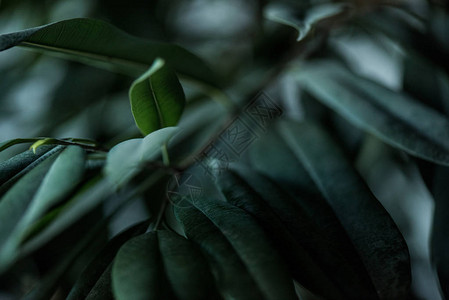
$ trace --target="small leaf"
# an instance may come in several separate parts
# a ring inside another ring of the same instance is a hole
[[[380,85],[352,74],[341,66],[333,62],[321,62],[304,66],[296,76],[300,83],[319,100],[341,115],[354,125],[373,134],[383,141],[412,155],[443,165],[449,165],[449,122],[444,116],[404,95],[390,90]]]
[[[133,76],[137,76],[149,67],[157,57],[163,58],[179,73],[188,77],[213,85],[217,86],[216,76],[203,61],[190,52],[178,46],[159,42],[150,41],[132,36],[105,22],[98,20],[78,18],[58,22],[13,33],[0,35],[0,51],[19,45],[36,50],[53,53],[68,58],[103,68],[115,70]]]
[[[144,138],[134,139],[128,140],[118,144],[112,148],[108,154],[104,173],[112,183],[119,187],[126,183],[129,180],[142,168],[145,163],[155,160],[161,153],[161,147],[165,144],[179,131],[178,127],[166,127],[151,133]]]
[[[176,125],[180,118],[185,104],[185,98],[184,93],[175,73],[171,71],[162,59],[156,59],[150,69],[146,72],[133,83],[130,89],[129,94],[131,105],[131,109],[137,126],[145,136],[152,132],[165,127]]]
[[[348,4],[333,3],[331,4],[324,4],[313,7],[307,10],[306,16],[303,18],[299,18],[292,13],[291,9],[279,4],[274,4],[268,5],[264,12],[265,17],[270,20],[285,25],[290,26],[298,31],[297,41],[303,40],[313,30],[316,25],[324,20],[340,15],[348,9]]]
[[[340,149],[324,131],[318,127],[307,123],[284,122],[280,124],[280,130],[287,143],[297,157],[304,165],[336,214],[358,252],[370,275],[379,297],[384,299],[401,299],[406,297],[409,293],[411,277],[409,256],[407,246],[401,234],[390,216],[380,204],[360,177]]]

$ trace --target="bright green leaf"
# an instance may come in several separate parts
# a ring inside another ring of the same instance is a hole
[[[185,105],[185,98],[184,93],[175,73],[168,67],[162,59],[156,59],[150,69],[146,72],[133,83],[130,89],[129,94],[131,105],[131,109],[137,126],[145,136],[152,132],[165,127],[174,126],[178,123]]]

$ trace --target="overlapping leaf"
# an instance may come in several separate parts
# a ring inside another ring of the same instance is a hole
[[[24,238],[30,225],[34,222],[50,207],[55,204],[73,190],[80,181],[84,172],[84,150],[78,147],[70,146],[61,153],[53,163],[50,157],[36,167],[37,171],[29,173],[14,186],[4,197],[0,203],[3,207],[2,212],[9,215],[10,221],[5,218],[1,218],[5,223],[6,231],[1,235],[2,239],[0,251],[0,266],[4,265],[13,260],[16,254],[17,248]],[[34,186],[39,183],[39,187],[36,192],[28,189]],[[26,193],[19,189],[29,190],[32,194]],[[47,173],[46,168],[49,163],[52,163]],[[45,174],[45,176],[42,180],[38,179]],[[26,188],[23,185],[31,185]],[[35,181],[30,184],[30,180]],[[16,210],[20,207],[20,211]]]
[[[365,299],[377,299],[374,289],[364,266],[354,250],[351,242],[347,239],[337,239],[333,236],[323,234],[324,228],[318,228],[302,207],[296,206],[294,200],[272,182],[266,178],[246,168],[239,167],[225,172],[217,183],[221,188],[228,202],[241,208],[250,213],[259,221],[282,255],[287,261],[294,278],[303,286],[326,299],[358,299],[362,294]],[[346,286],[346,282],[353,282],[353,286]]]
[[[114,296],[118,299],[184,299],[189,300],[214,299],[218,296],[215,291],[208,265],[199,250],[189,241],[173,232],[158,230],[141,235],[130,240],[122,246],[114,260],[112,271],[112,279]]]
[[[240,208],[223,201],[220,194],[216,192],[212,182],[204,178],[203,186],[204,192],[202,196],[193,202],[197,209],[201,211],[226,238],[245,266],[259,289],[263,299],[296,299],[289,273],[286,269],[285,265],[278,253],[273,247],[263,231],[253,217]],[[182,213],[183,208],[179,208],[178,214]],[[184,228],[188,232],[192,229]],[[182,220],[185,226],[186,221]]]
[[[301,85],[317,99],[337,112],[353,124],[375,135],[385,142],[410,154],[443,165],[449,165],[449,122],[444,116],[404,95],[390,90],[380,85],[368,80],[354,75],[340,65],[327,61],[322,61],[305,66],[295,74]]]
[[[316,126],[309,124],[300,124],[293,122],[286,122],[281,124],[280,130],[292,150],[304,165],[332,208],[351,239],[370,275],[379,297],[401,299],[407,297],[410,287],[410,264],[408,252],[404,239],[389,215],[373,195],[339,148],[323,130]]]

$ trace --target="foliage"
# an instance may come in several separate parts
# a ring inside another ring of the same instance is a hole
[[[0,296],[30,299],[312,299],[412,299],[439,293],[419,290],[416,251],[405,216],[414,203],[406,193],[387,203],[381,191],[399,191],[386,175],[374,177],[384,161],[389,163],[384,169],[405,174],[404,190],[416,190],[416,184],[432,193],[435,205],[431,243],[432,267],[438,277],[440,297],[449,297],[449,258],[447,254],[449,137],[449,70],[446,58],[449,48],[445,34],[449,28],[449,9],[444,4],[370,1],[275,1],[251,1],[241,7],[251,13],[246,27],[232,30],[233,23],[243,26],[238,18],[214,27],[212,22],[184,29],[181,20],[201,3],[206,11],[222,2],[178,1],[143,4],[132,3],[121,9],[99,0],[86,5],[89,17],[102,18],[120,24],[122,16],[134,36],[104,21],[92,18],[72,18],[0,36],[0,58],[22,48],[33,50],[0,66],[4,75],[1,98],[5,119],[10,101],[39,70],[39,77],[59,73],[57,82],[40,88],[51,91],[38,98],[44,108],[16,132],[23,137],[11,136],[0,144],[3,159],[0,163]],[[359,39],[401,67],[398,85],[382,67],[380,77],[362,69],[371,62],[361,61],[346,48]],[[21,9],[29,12],[36,11],[35,3],[4,1],[2,16]],[[37,10],[40,22],[54,19]],[[58,1],[48,1],[47,5],[58,8]],[[126,215],[131,221],[120,221]]]

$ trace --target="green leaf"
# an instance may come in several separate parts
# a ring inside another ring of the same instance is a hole
[[[79,277],[69,294],[66,300],[89,299],[112,299],[112,293],[110,279],[112,262],[120,247],[131,238],[137,235],[144,233],[148,226],[148,222],[144,222],[132,226],[111,239],[105,247],[89,264]]]
[[[295,279],[303,286],[317,295],[321,296],[325,299],[355,299],[362,295],[367,299],[378,299],[364,267],[349,239],[337,239],[333,236],[324,235],[304,210],[299,208],[287,194],[276,186],[273,182],[262,176],[246,168],[234,167],[220,176],[217,182],[225,196],[228,202],[243,209],[256,218],[265,230],[282,256],[286,261]],[[352,282],[352,286],[347,286],[347,282]]]
[[[82,179],[84,172],[85,151],[77,146],[69,146],[58,156],[52,165],[32,199],[29,203],[26,208],[24,208],[13,229],[11,228],[8,236],[0,248],[0,264],[14,256],[20,244],[25,237],[31,225],[41,217],[46,210],[68,195]]]
[[[213,85],[217,85],[216,76],[203,61],[190,52],[178,46],[165,43],[150,41],[132,36],[109,24],[99,20],[79,18],[66,20],[18,32],[0,35],[0,51],[19,45],[33,49],[57,54],[66,58],[72,59],[96,66],[117,71],[134,76],[138,76],[146,70],[157,57],[161,57],[180,74]]]
[[[24,170],[43,155],[53,148],[53,146],[45,146],[47,147],[42,147],[37,150],[35,154],[33,151],[26,151],[19,154],[7,160],[0,163],[0,186],[18,174],[24,175],[25,174],[20,172]]]
[[[390,90],[374,82],[355,76],[341,66],[331,62],[319,62],[304,66],[295,76],[308,92],[314,95],[317,99],[337,112],[354,125],[373,134],[383,141],[410,154],[429,161],[444,165],[449,165],[449,122],[444,116],[404,95]]]
[[[2,223],[0,227],[0,273],[2,273],[7,266],[14,260],[15,254],[4,250],[5,245],[14,229],[19,222],[24,212],[27,208],[32,200],[35,193],[44,179],[51,165],[56,158],[56,154],[54,154],[44,160],[28,173],[21,178],[0,200],[0,219]]]
[[[178,127],[166,127],[151,133],[144,138],[133,139],[125,141],[116,145],[109,151],[104,172],[107,177],[117,188],[121,186],[131,179],[147,162],[154,161],[161,153],[161,147],[167,143],[178,131]]]
[[[177,206],[174,207],[174,214],[181,224],[188,238],[198,244],[204,252],[210,264],[216,279],[217,285],[222,295],[230,299],[255,300],[263,299],[260,289],[257,285],[244,264],[230,243],[219,229],[202,213],[191,205],[186,204],[181,207]]]
[[[113,187],[107,180],[95,177],[83,185],[75,195],[65,204],[61,207],[53,221],[37,234],[25,242],[21,247],[21,256],[27,255],[37,249],[51,240],[89,212],[100,205],[103,200],[109,195],[113,193]]]
[[[280,124],[281,133],[296,156],[304,165],[336,214],[345,229],[358,252],[370,275],[377,292],[380,298],[397,299],[405,298],[409,292],[411,279],[409,255],[404,239],[389,215],[374,196],[340,149],[324,131],[318,127],[307,123],[301,124],[293,122],[285,122]]]
[[[203,186],[204,190],[201,198],[194,201],[195,206],[214,223],[226,237],[229,241],[242,260],[261,291],[265,299],[296,299],[291,278],[284,263],[254,218],[241,209],[223,201],[222,196],[214,187],[214,185],[209,178],[204,178]]]
[[[126,300],[131,299],[135,300],[168,299],[173,299],[168,296],[170,292],[163,271],[163,266],[160,257],[157,233],[153,231],[134,238],[125,243],[120,249],[113,263],[112,272],[112,278],[113,294],[117,300]]]
[[[130,89],[129,94],[131,105],[131,109],[137,126],[145,136],[152,132],[165,127],[174,126],[178,123],[185,105],[185,98],[184,93],[175,73],[168,67],[162,59],[156,59],[150,69],[137,79],[132,85]]]
[[[208,300],[219,299],[208,264],[197,247],[190,241],[170,231],[164,230],[157,231],[159,246],[166,275],[177,299],[184,300]]]
[[[335,3],[327,4],[318,5],[308,9],[304,18],[300,18],[295,15],[290,7],[282,6],[284,5],[274,4],[268,5],[265,9],[264,14],[266,18],[272,21],[289,26],[298,31],[297,41],[300,41],[307,37],[312,30],[321,22],[340,15],[347,10],[348,6],[347,4]]]

